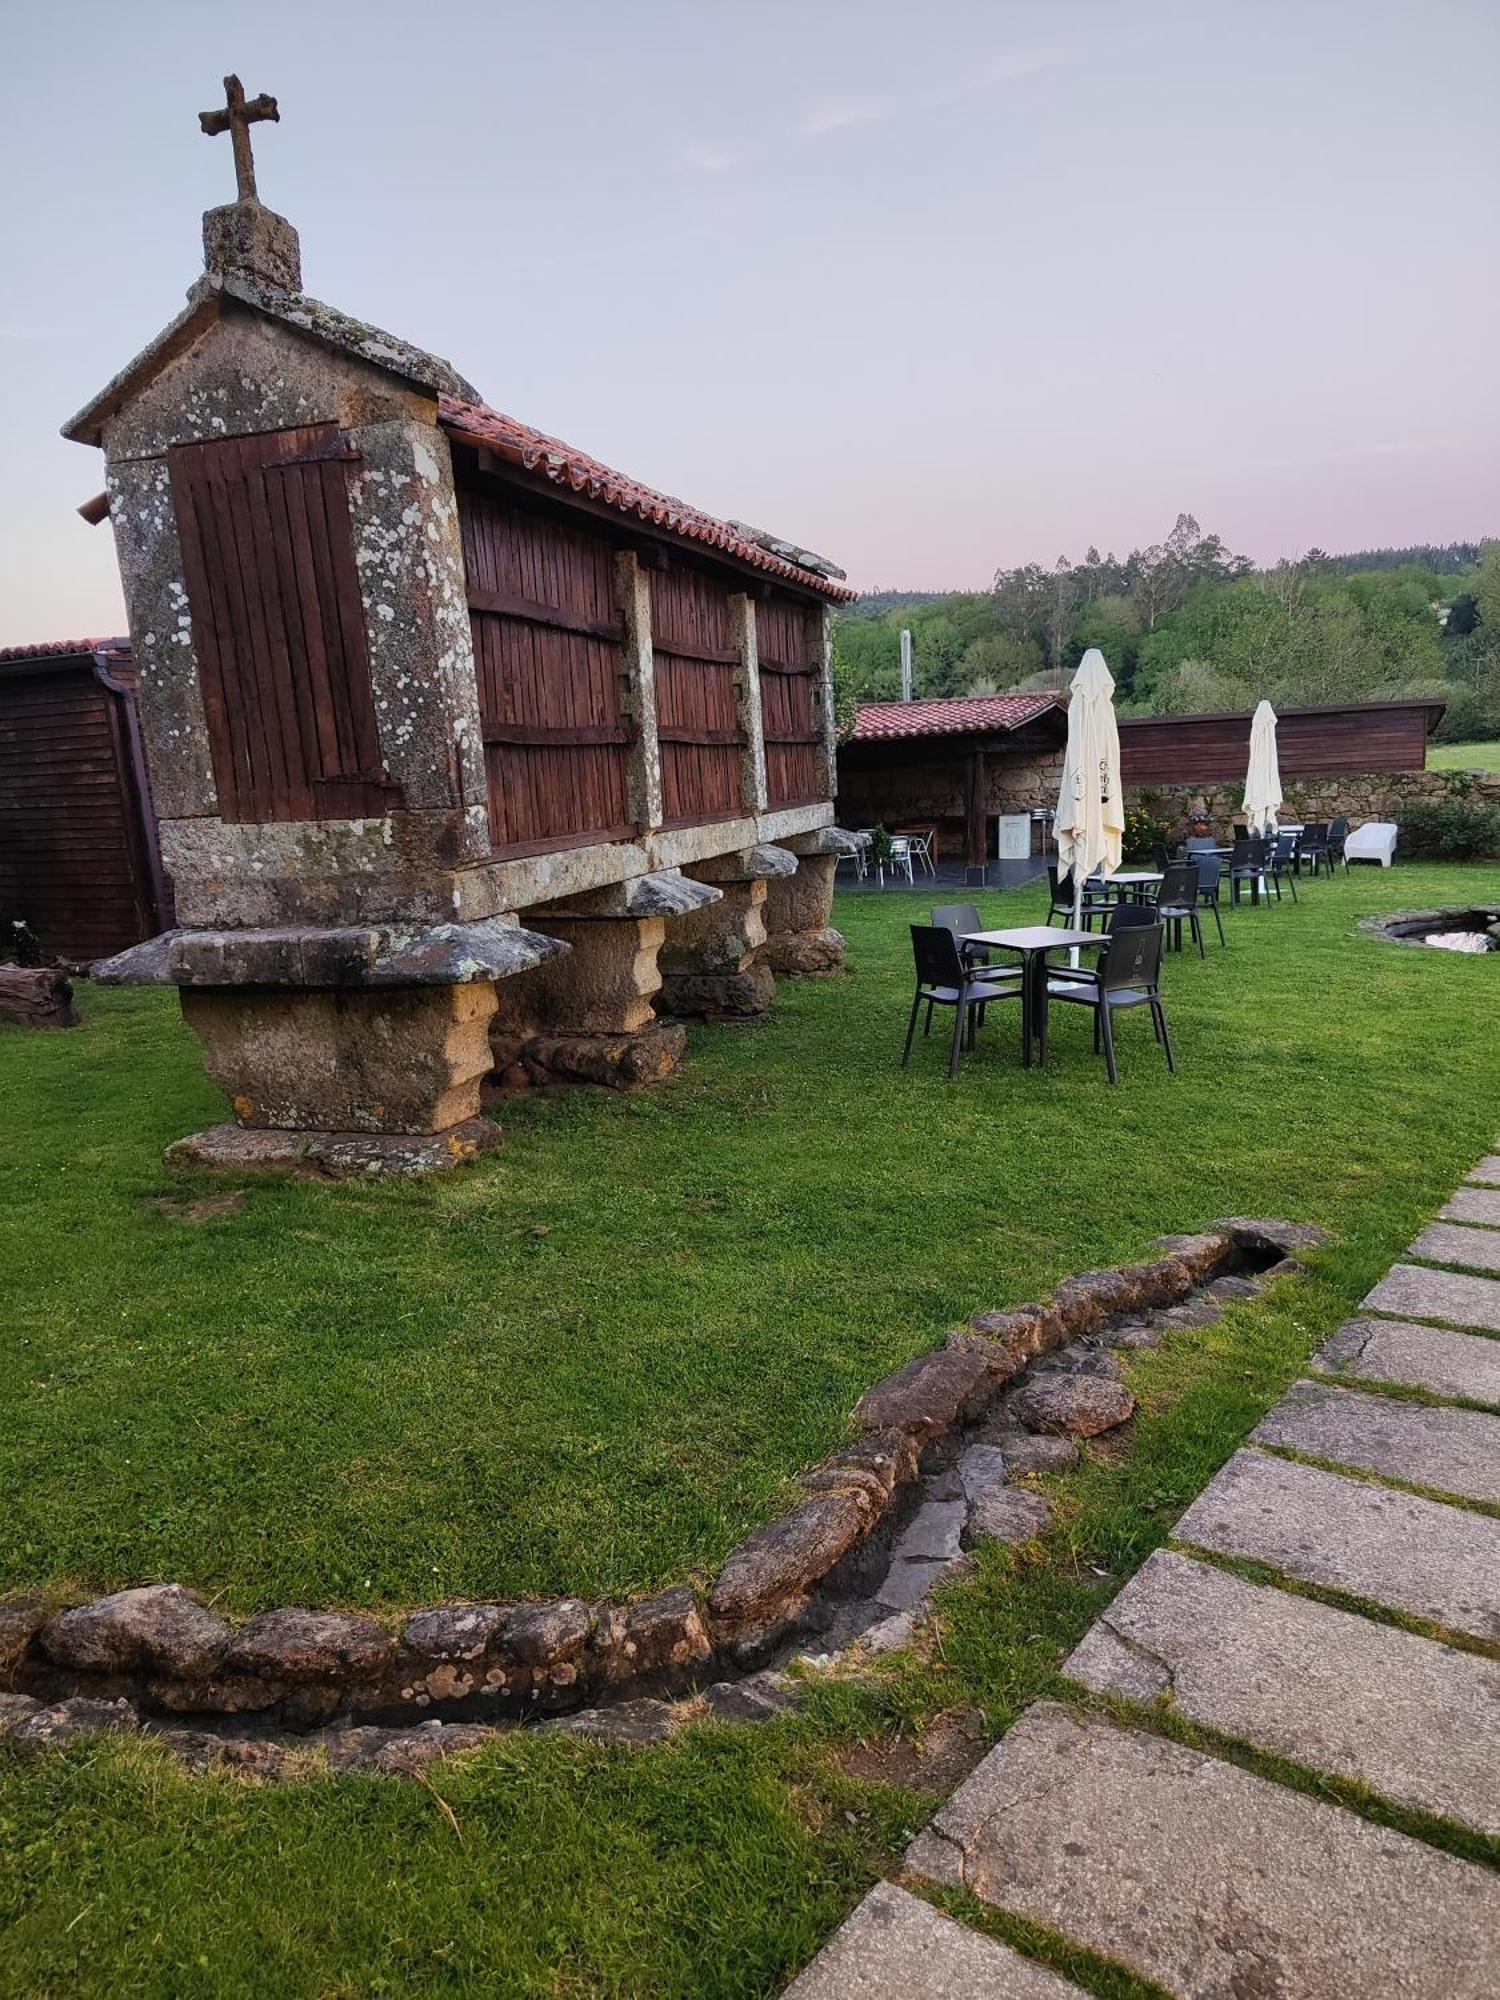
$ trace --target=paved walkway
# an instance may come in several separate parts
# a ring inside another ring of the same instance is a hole
[[[1500,1184],[1500,1154],[1485,1160],[1284,1398],[1176,1524],[1173,1547],[1153,1554],[1085,1637],[1064,1670],[1082,1689],[1172,1705],[1183,1718],[1271,1757],[1358,1784],[1406,1809],[1500,1837],[1500,1277]],[[1101,1716],[1043,1702],[1027,1711],[907,1851],[910,1885],[962,1885],[996,1910],[1037,1921],[1188,2000],[1493,2000],[1500,1991],[1500,1873],[1225,1760]],[[1063,1999],[1081,1989],[897,1887],[881,1884],[789,1991],[788,2000]],[[1425,1633],[1404,1629],[1380,1612],[1423,1621]],[[1339,1604],[1286,1587],[1291,1581],[1340,1598]]]

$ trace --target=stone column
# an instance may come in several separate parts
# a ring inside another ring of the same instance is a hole
[[[667,1079],[680,1068],[687,1038],[681,1022],[658,1019],[653,1005],[662,983],[658,962],[669,922],[720,902],[719,891],[671,870],[527,912],[530,927],[569,947],[568,954],[506,984],[491,1032],[499,1089],[509,1092],[552,1083],[587,1083],[620,1090],[638,1089]]]
[[[661,954],[662,986],[657,1005],[663,1013],[719,1017],[747,1017],[765,1013],[775,994],[773,969],[759,959],[767,938],[765,915],[768,881],[796,873],[796,858],[779,846],[760,846],[693,865],[692,876],[723,891],[721,901],[673,921]]]
[[[764,914],[768,936],[760,961],[779,976],[825,976],[843,969],[847,941],[830,923],[838,856],[856,852],[859,846],[858,837],[839,828],[824,828],[805,835],[792,836],[780,843],[796,860],[796,872],[769,880]]]
[[[730,597],[729,608],[732,639],[740,658],[735,680],[737,717],[746,741],[741,757],[741,796],[747,811],[759,815],[768,809],[768,792],[755,605],[752,597],[742,593]]]

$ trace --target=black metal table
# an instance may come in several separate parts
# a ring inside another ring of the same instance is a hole
[[[1106,941],[1106,934],[1042,925],[964,933],[963,943],[1015,952],[1022,960],[1023,1063],[1028,1067],[1032,1065],[1033,1042],[1041,1037],[1046,1003],[1046,958],[1051,949],[1090,946],[1099,949]]]

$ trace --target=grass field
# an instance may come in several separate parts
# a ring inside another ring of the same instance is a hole
[[[1430,768],[1449,770],[1469,770],[1500,771],[1500,741],[1475,744],[1428,746],[1427,763]]]
[[[1299,906],[1231,915],[1231,949],[1170,963],[1166,981],[1182,1067],[1172,1079],[1136,1020],[1125,1024],[1121,1089],[1111,1094],[1081,1018],[1061,1020],[1048,1073],[1019,1068],[1015,1011],[999,1014],[957,1088],[947,1085],[936,1039],[900,1070],[914,896],[844,898],[853,972],[845,981],[784,986],[771,1019],[694,1033],[689,1072],[674,1088],[633,1102],[585,1093],[514,1109],[499,1159],[414,1188],[245,1181],[238,1211],[187,1221],[181,1206],[203,1189],[162,1169],[163,1142],[220,1113],[170,996],[84,991],[82,1031],[53,1037],[0,1034],[0,1229],[7,1280],[0,1362],[0,1584],[90,1588],[177,1577],[242,1610],[273,1602],[403,1604],[444,1594],[632,1591],[708,1568],[779,1502],[786,1478],[838,1441],[861,1389],[976,1309],[1030,1297],[1067,1271],[1141,1253],[1155,1231],[1192,1227],[1229,1206],[1335,1221],[1370,1202],[1403,1218],[1500,1124],[1500,1077],[1485,1035],[1491,964],[1397,949],[1354,934],[1361,910],[1500,889],[1500,871],[1410,868],[1310,885]],[[988,899],[996,919],[1035,915],[1035,889]]]
[[[977,1306],[1007,1301],[1229,1209],[1318,1220],[1336,1234],[1314,1271],[1128,1362],[1141,1407],[1125,1458],[1101,1451],[1050,1484],[1058,1524],[1042,1550],[986,1553],[975,1581],[951,1593],[933,1661],[896,1660],[874,1684],[822,1687],[807,1716],[751,1731],[708,1728],[643,1753],[521,1735],[433,1773],[433,1787],[352,1778],[279,1788],[185,1775],[150,1745],[95,1740],[22,1765],[0,1754],[0,1995],[756,1995],[774,1993],[926,1816],[922,1797],[851,1761],[964,1703],[997,1735],[1248,1429],[1500,1130],[1491,962],[1395,948],[1355,934],[1365,911],[1500,895],[1500,868],[1406,867],[1309,884],[1299,906],[1232,916],[1230,950],[1170,964],[1166,988],[1183,1069],[1170,1080],[1139,1021],[1125,1024],[1121,1089],[1109,1092],[1082,1018],[1060,1022],[1047,1075],[1016,1067],[1014,1020],[993,1019],[977,1060],[950,1089],[936,1041],[899,1072],[913,896],[845,897],[852,976],[784,990],[763,1025],[695,1034],[690,1075],[649,1103],[582,1096],[513,1113],[505,1152],[467,1173],[419,1189],[251,1185],[238,1213],[192,1223],[160,1206],[200,1192],[159,1167],[160,1144],[216,1112],[187,1039],[158,998],[83,994],[88,1028],[71,1037],[2,1036],[7,1311],[0,1341],[0,1547],[6,1584],[184,1577],[242,1606],[284,1597],[377,1603],[439,1592],[622,1587],[705,1568],[775,1502],[785,1476],[836,1439],[858,1390]],[[984,900],[996,919],[1035,914],[1035,891]],[[1090,1992],[1136,1990],[1074,1966]]]

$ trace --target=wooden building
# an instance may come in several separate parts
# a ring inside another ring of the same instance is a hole
[[[112,639],[56,642],[0,649],[0,923],[22,922],[36,935],[45,957],[79,966],[155,935],[171,921],[170,903],[162,874],[136,712],[135,677],[127,640]]]
[[[204,216],[205,269],[178,316],[77,415],[64,434],[105,452],[108,494],[83,511],[114,528],[139,679],[142,735],[179,928],[100,967],[103,979],[173,983],[237,1116],[200,1149],[203,1159],[306,1164],[311,1146],[327,1171],[416,1171],[460,1158],[495,1135],[475,1114],[492,1031],[507,1081],[562,1074],[603,1082],[650,1080],[680,1059],[684,1030],[658,1013],[758,1012],[774,993],[774,970],[825,969],[837,936],[825,927],[836,853],[829,607],[853,596],[832,564],[795,545],[687,506],[492,408],[448,362],[305,295],[296,230],[257,200],[245,119],[262,116],[231,81],[230,102],[203,129],[235,129],[239,200]],[[781,922],[806,934],[802,949],[768,950]]]
[[[1066,693],[1044,691],[1031,694],[863,705],[838,755],[838,807],[844,825],[935,826],[949,853],[961,852],[970,870],[981,869],[994,848],[989,822],[1000,814],[1043,813],[1056,804],[1066,730]],[[1440,698],[1410,697],[1394,701],[1284,710],[1277,717],[1280,771],[1286,781],[1423,770],[1428,739],[1445,707]],[[1122,771],[1127,793],[1242,784],[1247,767],[1251,716],[1248,712],[1127,717],[1120,720]]]

